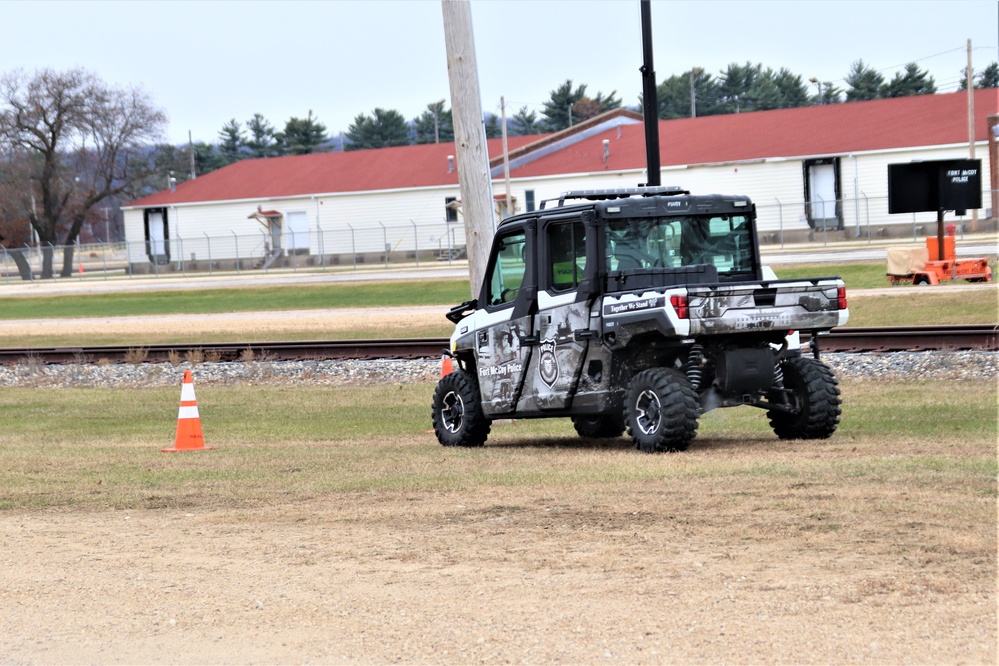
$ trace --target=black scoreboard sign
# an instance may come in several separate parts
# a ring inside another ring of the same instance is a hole
[[[968,210],[981,209],[981,160],[944,160],[888,164],[889,214],[952,210],[962,215]]]

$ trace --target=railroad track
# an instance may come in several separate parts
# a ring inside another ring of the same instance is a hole
[[[439,358],[448,341],[444,338],[421,338],[416,339],[316,341],[189,344],[160,344],[140,346],[42,347],[0,349],[0,364],[14,364],[31,360],[47,364],[82,364],[102,362],[119,363],[157,363],[188,360],[209,361],[275,361],[375,359],[416,359]],[[818,337],[821,352],[849,352],[847,353],[956,350],[999,351],[999,324],[979,325],[898,327],[842,327]]]

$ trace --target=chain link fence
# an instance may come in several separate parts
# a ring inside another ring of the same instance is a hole
[[[70,246],[0,248],[0,270],[6,282],[42,277],[46,253],[55,277],[78,279],[147,276],[176,276],[279,271],[355,271],[370,267],[449,264],[466,259],[465,231],[462,222],[443,222],[421,225],[411,222],[407,224],[356,226],[348,223],[332,228],[318,227],[307,232],[286,231],[274,238],[269,233],[188,236],[132,242],[81,244]],[[864,197],[831,201],[756,201],[760,242],[764,247],[816,243],[826,245],[847,242],[870,244],[890,240],[909,241],[937,234],[936,213],[889,215],[887,197]],[[946,220],[959,239],[967,234],[998,231],[991,205],[999,193],[985,192],[979,216],[947,214]]]

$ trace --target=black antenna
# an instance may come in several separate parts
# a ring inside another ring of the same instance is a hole
[[[640,69],[643,77],[643,106],[647,161],[647,186],[659,186],[661,182],[659,146],[659,136],[657,92],[653,62],[651,16],[651,0],[641,0],[641,11],[643,50],[644,59],[643,65]]]

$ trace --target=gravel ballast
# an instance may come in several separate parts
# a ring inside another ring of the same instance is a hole
[[[269,361],[180,364],[83,364],[49,365],[28,361],[8,366],[0,366],[0,386],[31,388],[152,388],[179,385],[185,369],[191,369],[197,384],[232,385],[285,385],[306,383],[334,386],[385,384],[404,384],[437,380],[440,372],[440,360],[372,360],[273,362]],[[908,352],[865,354],[831,353],[821,356],[841,380],[862,381],[935,380],[978,380],[999,378],[999,352],[958,351],[954,352]]]

